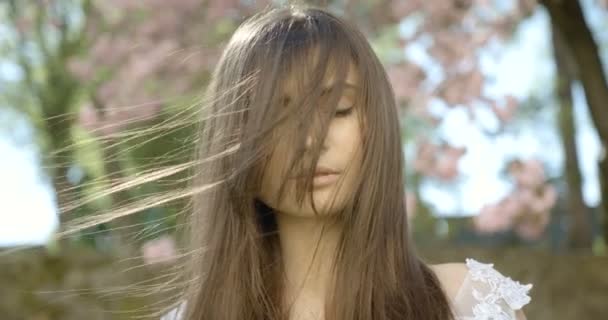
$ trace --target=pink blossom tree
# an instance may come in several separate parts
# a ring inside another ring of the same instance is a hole
[[[175,114],[171,107],[181,105],[177,113],[186,109],[188,101],[202,91],[225,40],[243,18],[267,5],[270,1],[173,0],[83,1],[83,24],[78,25],[63,17],[55,18],[47,8],[62,5],[60,0],[39,2],[32,11],[47,17],[49,26],[65,33],[66,41],[59,59],[48,58],[48,69],[56,73],[44,82],[52,92],[60,92],[59,87],[71,90],[58,101],[41,94],[45,119],[62,119],[63,122],[49,121],[49,132],[58,133],[54,150],[65,150],[74,143],[68,129],[77,124],[101,141],[105,168],[103,174],[119,181],[127,180],[128,172],[141,171],[155,165],[165,164],[172,147],[179,148],[179,143],[168,143],[176,138],[165,133],[156,136],[165,137],[163,149],[139,138],[136,131],[144,124],[154,125]],[[480,67],[477,55],[489,42],[506,40],[521,20],[531,14],[538,5],[534,0],[513,1],[510,7],[498,11],[489,0],[429,1],[416,0],[406,1],[389,0],[375,1],[348,0],[344,1],[318,1],[319,5],[328,5],[357,22],[374,43],[389,37],[392,42],[384,61],[404,118],[417,125],[405,127],[407,140],[416,142],[417,152],[413,160],[412,199],[419,198],[417,191],[420,179],[432,179],[449,183],[457,182],[459,161],[467,150],[430,137],[443,118],[428,108],[432,101],[440,101],[451,108],[465,108],[472,119],[476,118],[473,104],[481,104],[493,112],[503,128],[516,117],[520,102],[510,94],[494,100],[484,94],[483,87],[488,78]],[[513,195],[496,204],[488,204],[475,224],[484,232],[511,225],[524,237],[530,238],[540,233],[529,225],[546,225],[546,216],[554,202],[555,190],[543,181],[531,186],[514,183]],[[599,106],[603,92],[601,69],[585,60],[585,52],[575,50],[574,61],[585,66],[580,74],[584,85],[590,87],[587,94],[594,96],[590,104],[602,141],[607,141]],[[403,58],[403,50],[414,43],[424,43],[424,51],[440,69],[440,77],[432,79],[422,66]],[[585,29],[581,25],[562,21],[565,9],[551,1],[544,1],[544,5],[567,33]],[[35,39],[47,25],[37,26],[29,33],[35,19],[18,19],[15,14],[14,25],[24,39]],[[400,21],[413,21],[416,26],[408,35],[391,37]],[[113,193],[115,204],[130,202],[132,195],[119,188],[119,192]],[[67,175],[63,172],[56,175],[56,190],[69,190],[69,185],[59,181]],[[416,217],[424,216],[421,201],[417,201]],[[499,220],[483,223],[495,215],[497,211],[505,213]],[[22,65],[27,74],[35,75],[27,61]],[[72,159],[73,154],[61,154],[61,159]],[[30,81],[33,92],[41,86]],[[184,158],[172,157],[174,163]],[[569,35],[570,47],[574,37]],[[50,81],[59,78],[63,81]]]
[[[83,28],[90,47],[85,54],[71,59],[68,66],[71,73],[85,86],[87,98],[82,101],[79,110],[78,124],[99,141],[105,167],[101,177],[111,177],[109,189],[117,190],[107,194],[113,199],[109,212],[129,212],[127,204],[146,196],[183,188],[183,182],[186,171],[180,170],[157,181],[146,182],[136,190],[130,187],[134,182],[127,172],[144,172],[162,167],[177,166],[188,161],[190,155],[181,142],[191,138],[195,125],[197,99],[204,87],[227,37],[242,19],[266,5],[267,1],[258,1],[247,4],[240,1],[210,1],[182,0],[169,2],[153,0],[139,1],[94,1]],[[141,214],[132,213],[107,218],[115,230],[130,229],[142,221]],[[168,213],[180,211],[186,203],[182,200],[163,206]],[[88,224],[90,219],[84,219],[71,226],[73,230]],[[149,225],[160,230],[167,224],[154,222]],[[144,213],[143,221],[151,220]],[[143,129],[151,134],[141,134]]]
[[[391,12],[386,21],[414,21],[416,26],[409,33],[394,39],[394,45],[402,52],[409,46],[415,44],[424,48],[425,53],[440,70],[439,80],[432,80],[423,67],[415,62],[397,58],[387,63],[388,73],[395,90],[396,97],[402,105],[404,118],[409,119],[405,125],[412,123],[412,119],[429,129],[410,132],[406,139],[412,139],[417,146],[413,161],[414,175],[411,180],[416,184],[425,179],[432,179],[446,183],[457,183],[459,161],[466,152],[465,147],[451,146],[444,141],[429,138],[429,134],[443,121],[442,115],[430,111],[429,106],[432,100],[440,101],[450,108],[465,108],[471,119],[476,120],[474,105],[482,105],[493,113],[503,129],[515,117],[520,101],[508,94],[497,99],[484,95],[483,85],[489,80],[480,67],[478,55],[489,43],[507,40],[518,23],[531,14],[537,5],[535,1],[515,1],[509,9],[499,10],[489,1],[385,1],[380,11]],[[497,232],[514,228],[522,238],[530,238],[541,233],[524,232],[530,230],[529,226],[540,216],[542,221],[534,225],[542,231],[547,223],[551,207],[545,208],[541,212],[525,209],[530,205],[538,204],[536,198],[526,199],[532,203],[524,203],[518,193],[531,191],[515,184],[513,194],[498,203],[486,205],[473,225],[482,233]],[[556,190],[547,185],[552,195]],[[553,207],[555,201],[547,203]]]
[[[487,204],[473,220],[476,229],[483,233],[494,233],[513,229],[518,235],[527,240],[537,240],[542,236],[550,219],[550,211],[557,201],[557,192],[554,186],[548,184],[542,163],[535,159],[513,160],[508,167],[509,174],[514,181],[514,190],[497,203]]]
[[[441,69],[440,81],[433,82],[421,67],[412,62],[403,60],[389,61],[387,65],[396,96],[403,104],[405,117],[416,119],[432,129],[442,122],[441,116],[428,111],[429,101],[441,100],[449,107],[464,107],[475,120],[474,103],[480,103],[493,112],[503,128],[516,117],[520,101],[508,94],[498,99],[492,99],[484,95],[483,84],[488,80],[479,66],[477,55],[481,49],[490,43],[507,39],[518,24],[541,6],[549,13],[553,27],[554,47],[561,52],[562,58],[556,57],[560,78],[564,78],[564,71],[569,69],[570,79],[579,79],[583,85],[594,124],[602,141],[604,150],[608,150],[608,119],[605,112],[600,112],[602,103],[608,99],[608,86],[598,53],[598,47],[584,18],[579,1],[527,0],[513,1],[499,10],[491,0],[467,0],[463,1],[382,1],[372,12],[370,20],[399,22],[404,19],[414,21],[416,27],[404,37],[394,39],[395,47],[402,49],[417,41],[424,43],[425,52]],[[591,243],[590,223],[586,218],[587,209],[582,201],[580,175],[576,159],[574,132],[571,118],[565,113],[562,117],[561,132],[567,161],[565,178],[569,187],[566,195],[572,222],[568,228],[570,246],[590,248]],[[452,150],[441,141],[429,142],[427,131],[414,131],[410,137],[419,144],[414,166],[416,172],[424,177],[442,180],[448,182],[453,181],[457,175],[454,170],[459,157],[446,151]],[[489,204],[482,212],[481,222],[499,214],[495,212],[509,212],[509,207],[518,199],[534,200],[538,206],[554,203],[555,187],[545,186],[531,193],[536,196],[514,196],[520,192],[527,194],[530,190],[514,184],[515,195],[495,204]],[[602,186],[603,208],[608,201],[608,158],[604,157],[599,164]],[[529,219],[542,222],[536,226],[546,225],[547,210],[542,210],[542,215],[532,210],[520,211],[518,221],[529,213]],[[558,95],[561,105],[560,112],[566,112],[573,105],[563,92],[569,91],[571,80]],[[525,239],[540,234],[540,227],[533,232],[527,223],[515,229]],[[506,216],[495,222],[497,226],[504,226],[511,219]],[[595,1],[599,6],[605,8],[606,1]],[[604,234],[608,236],[608,223],[604,223]],[[561,49],[555,38],[556,33],[561,40]],[[534,203],[520,203],[519,206],[525,207]],[[422,132],[424,139],[416,138]],[[378,27],[382,23],[370,23]],[[442,168],[443,174],[439,174],[438,168]]]

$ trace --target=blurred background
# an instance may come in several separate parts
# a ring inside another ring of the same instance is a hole
[[[167,298],[150,290],[152,284],[164,283],[178,256],[180,216],[187,208],[187,201],[170,193],[184,188],[187,173],[178,168],[189,159],[196,122],[190,119],[227,39],[243,19],[269,5],[287,1],[219,0],[2,0],[0,8],[0,319],[128,319],[149,314]],[[493,263],[498,270],[523,283],[533,283],[532,302],[525,310],[529,319],[608,319],[608,0],[346,0],[342,1],[308,1],[354,21],[362,29],[387,69],[400,109],[408,192],[404,194],[413,233],[424,258],[433,263],[465,261],[466,256]],[[123,187],[132,179],[145,177],[159,168],[166,173],[134,188]]]

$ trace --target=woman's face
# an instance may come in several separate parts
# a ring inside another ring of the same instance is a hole
[[[348,71],[345,89],[338,103],[335,115],[330,121],[327,134],[322,146],[313,182],[313,200],[320,215],[330,215],[344,208],[349,197],[356,189],[356,179],[359,174],[361,164],[362,130],[359,119],[360,107],[354,107],[359,81],[359,76],[355,67],[351,64]],[[279,204],[278,193],[289,162],[285,157],[293,143],[291,139],[283,139],[279,137],[263,176],[260,199],[275,210],[279,214],[283,214],[304,217],[311,217],[315,215],[308,193],[300,206],[296,200],[296,183],[303,183],[302,178],[287,178],[284,197]],[[313,139],[313,132],[308,132],[307,136],[305,157],[310,158],[309,152]],[[288,98],[294,92],[287,81],[285,94]],[[332,76],[324,84],[326,88],[331,86],[333,82]],[[314,123],[311,128],[316,128]],[[296,131],[291,127],[291,132]]]

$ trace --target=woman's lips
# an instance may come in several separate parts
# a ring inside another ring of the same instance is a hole
[[[335,173],[316,173],[314,177],[313,182],[313,186],[316,188],[330,185],[334,183],[338,180],[339,176],[339,174]]]

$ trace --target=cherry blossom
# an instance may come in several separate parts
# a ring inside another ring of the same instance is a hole
[[[509,172],[515,181],[514,190],[498,203],[485,205],[478,215],[473,218],[473,223],[476,230],[481,233],[493,233],[506,231],[512,228],[522,238],[528,240],[537,240],[542,236],[550,220],[550,211],[556,204],[558,195],[555,187],[547,183],[542,163],[538,159],[515,160],[509,164]]]
[[[144,262],[147,264],[151,264],[168,263],[174,261],[176,258],[176,252],[175,243],[172,237],[166,235],[155,239],[148,241],[142,245],[141,249]]]

